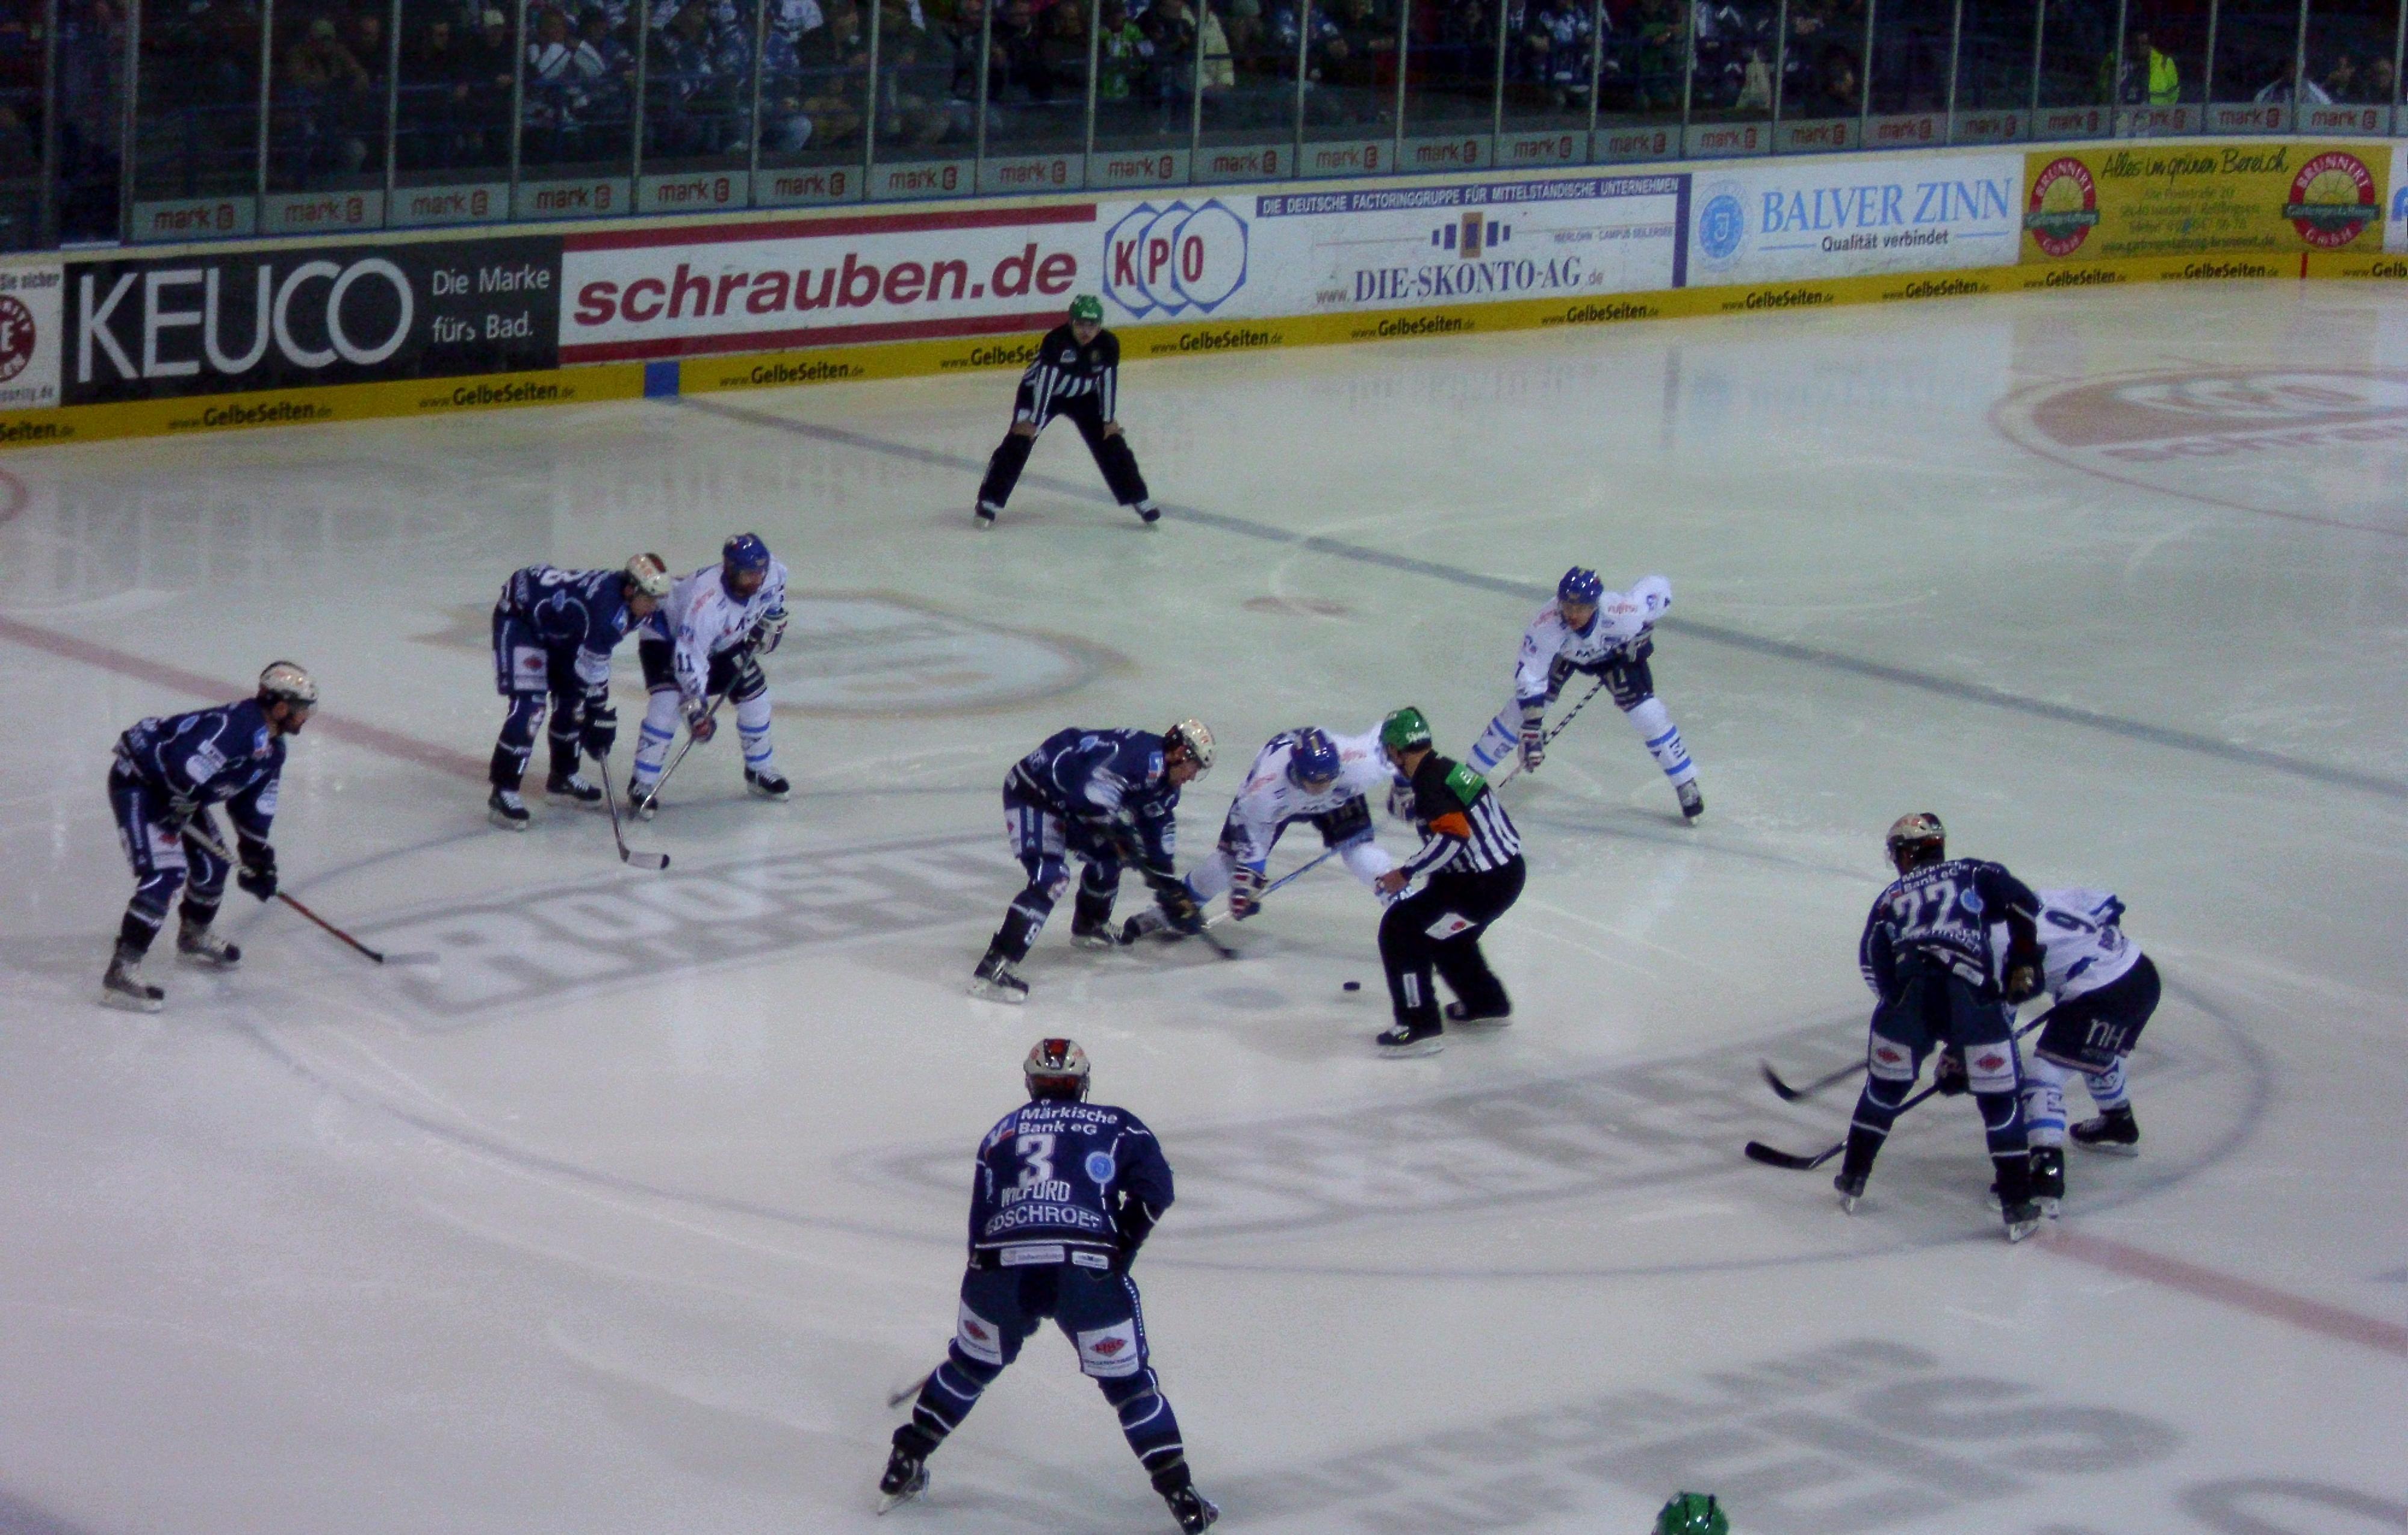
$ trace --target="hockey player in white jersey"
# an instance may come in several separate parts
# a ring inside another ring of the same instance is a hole
[[[2109,891],[2073,888],[2036,890],[2042,908],[2034,927],[2042,951],[2043,988],[2051,999],[2024,1077],[2023,1106],[2030,1149],[2032,1194],[2048,1214],[2057,1214],[2065,1192],[2064,1150],[2069,1132],[2063,1088],[2079,1074],[2101,1114],[2071,1129],[2072,1140],[2088,1149],[2126,1155],[2138,1155],[2139,1131],[2130,1102],[2125,1062],[2161,997],[2161,983],[2156,966],[2119,928],[2125,905]]]
[[[1243,921],[1259,910],[1270,853],[1286,825],[1306,822],[1321,833],[1324,843],[1369,888],[1394,864],[1377,842],[1367,796],[1394,784],[1394,772],[1382,753],[1378,729],[1345,737],[1310,725],[1276,735],[1260,750],[1226,816],[1216,851],[1189,872],[1185,882],[1199,906],[1226,893],[1231,917]],[[1153,932],[1170,938],[1185,936],[1169,927],[1158,911],[1148,911],[1131,918],[1123,930],[1124,942]]]
[[[743,752],[745,786],[753,794],[775,801],[787,798],[791,785],[775,768],[770,737],[771,705],[757,656],[775,650],[789,622],[784,601],[787,570],[755,533],[744,533],[727,539],[721,562],[676,581],[666,601],[647,622],[638,649],[650,696],[630,781],[630,799],[637,815],[650,819],[681,715],[695,741],[708,741],[716,731],[711,700],[722,695],[734,703]]]
[[[1556,598],[1542,608],[1525,633],[1516,667],[1514,702],[1497,715],[1467,755],[1469,766],[1485,776],[1518,753],[1521,772],[1538,769],[1545,756],[1544,713],[1574,671],[1598,677],[1670,780],[1685,819],[1694,822],[1705,809],[1696,768],[1664,704],[1656,696],[1650,661],[1654,623],[1671,606],[1671,588],[1663,576],[1645,576],[1627,595],[1605,592],[1596,571],[1575,566],[1560,579]]]

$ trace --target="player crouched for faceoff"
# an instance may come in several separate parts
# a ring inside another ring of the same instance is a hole
[[[1215,756],[1212,735],[1200,722],[1186,718],[1160,736],[1133,729],[1067,729],[1054,735],[1016,764],[1007,776],[1002,794],[1008,839],[1028,876],[1028,884],[1011,903],[969,983],[970,995],[1015,1004],[1025,1000],[1029,987],[1015,971],[1069,882],[1068,859],[1073,853],[1084,860],[1073,914],[1072,940],[1082,947],[1113,947],[1110,921],[1124,863],[1133,865],[1154,894],[1168,925],[1182,932],[1199,931],[1203,922],[1197,901],[1174,873],[1175,811],[1182,788],[1209,771]]]
[[[278,660],[263,670],[254,697],[225,706],[141,721],[120,736],[107,789],[122,844],[136,881],[99,997],[106,1005],[136,1011],[159,1011],[165,993],[141,979],[139,968],[179,887],[183,890],[177,950],[180,961],[206,968],[229,970],[240,962],[241,951],[211,931],[229,871],[223,839],[208,807],[223,802],[235,827],[239,886],[264,902],[275,895],[278,883],[276,854],[268,840],[287,750],[283,738],[300,733],[319,700],[317,685],[298,665]]]
[[[1042,430],[1055,418],[1067,416],[1078,428],[1117,503],[1135,511],[1148,526],[1160,518],[1116,414],[1120,341],[1103,326],[1101,300],[1083,294],[1072,299],[1067,323],[1045,334],[1017,389],[1012,425],[994,452],[978,494],[974,519],[981,529],[991,528],[1005,507]]]
[[[681,713],[695,742],[708,741],[716,732],[712,699],[723,695],[735,702],[748,791],[773,801],[787,799],[791,785],[775,768],[770,737],[772,710],[758,657],[776,650],[789,621],[785,605],[786,567],[772,556],[757,534],[744,532],[726,540],[720,566],[704,567],[673,582],[667,600],[646,622],[638,650],[650,696],[630,781],[630,800],[637,815],[649,820],[655,812],[657,790]]]
[[[1415,707],[1390,713],[1380,730],[1384,753],[1401,779],[1389,797],[1391,813],[1413,822],[1426,839],[1419,852],[1375,880],[1374,889],[1383,896],[1396,897],[1419,874],[1427,876],[1424,889],[1389,906],[1379,926],[1379,943],[1396,1024],[1376,1038],[1383,1053],[1402,1056],[1434,1054],[1442,1048],[1443,1027],[1433,989],[1433,968],[1458,998],[1445,1007],[1443,1020],[1462,1026],[1501,1026],[1511,1021],[1511,1000],[1481,952],[1479,938],[1519,898],[1526,874],[1518,832],[1480,773],[1434,753],[1427,722]]]
[[[1661,576],[1645,576],[1627,594],[1605,593],[1597,572],[1575,566],[1559,581],[1557,597],[1541,609],[1524,636],[1516,668],[1515,701],[1491,722],[1466,759],[1476,771],[1486,774],[1518,753],[1521,772],[1538,769],[1545,756],[1544,713],[1574,672],[1599,678],[1672,784],[1685,820],[1694,822],[1705,810],[1696,768],[1664,704],[1656,696],[1651,666],[1654,624],[1671,605],[1671,585]]]
[[[1270,853],[1286,826],[1300,822],[1312,825],[1358,881],[1372,888],[1393,861],[1377,844],[1367,795],[1394,782],[1376,729],[1358,736],[1339,736],[1310,726],[1274,736],[1260,751],[1226,819],[1217,850],[1189,872],[1185,885],[1199,906],[1226,892],[1231,918],[1243,922],[1258,911]],[[1152,931],[1178,938],[1158,909],[1133,916],[1122,934],[1125,943]]]
[[[1860,941],[1859,964],[1879,1002],[1871,1022],[1867,1081],[1856,1109],[1836,1185],[1843,1211],[1855,1212],[1874,1162],[1928,1053],[1943,1046],[1964,1063],[1968,1087],[1981,1109],[2008,1241],[2020,1241],[2036,1228],[2043,1213],[2032,1194],[2014,1027],[2014,1006],[2041,990],[2042,958],[2036,933],[2041,899],[1998,863],[1946,857],[1944,826],[1928,812],[1899,817],[1886,835],[1886,851],[1899,877],[1875,899]],[[1992,927],[2007,926],[2003,984],[1994,977]]]
[[[2101,1114],[2071,1129],[2072,1140],[2086,1148],[2124,1155],[2138,1155],[2139,1132],[2126,1079],[2126,1061],[2161,998],[2161,982],[2155,964],[2119,928],[2125,905],[2111,892],[2085,889],[2042,889],[2036,934],[2043,953],[2042,987],[2054,1003],[2042,1019],[2023,1093],[2034,1196],[2048,1214],[2057,1213],[2065,1193],[2064,1149],[2068,1129],[2063,1088],[2078,1073]]]
[[[489,818],[507,830],[525,830],[530,817],[520,789],[533,751],[535,731],[550,706],[548,794],[590,809],[602,803],[603,790],[580,773],[580,753],[605,758],[615,742],[618,720],[609,697],[612,654],[621,639],[653,613],[672,587],[662,557],[647,552],[632,557],[622,569],[572,571],[538,564],[514,572],[503,587],[492,618],[496,687],[509,704],[490,764]]]
[[[1136,1254],[1174,1199],[1171,1171],[1152,1132],[1134,1114],[1117,1107],[1087,1104],[1090,1063],[1076,1042],[1050,1038],[1035,1045],[1023,1065],[1030,1102],[1001,1119],[980,1143],[974,1178],[968,1267],[961,1285],[956,1336],[944,1360],[923,1384],[909,1422],[896,1429],[881,1486],[882,1513],[927,1487],[926,1457],[956,1428],[1043,1320],[1050,1316],[1076,1346],[1082,1367],[1116,1411],[1125,1436],[1183,1532],[1203,1531],[1220,1512],[1193,1485],[1176,1419],[1151,1366],[1139,1291],[1128,1271]]]

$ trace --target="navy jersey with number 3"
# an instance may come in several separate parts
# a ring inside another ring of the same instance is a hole
[[[1141,1238],[1173,1200],[1172,1175],[1154,1135],[1134,1114],[1116,1107],[1048,1099],[1030,1102],[1000,1120],[981,1142],[968,1226],[973,1259],[989,1255],[1005,1266],[1068,1261],[1098,1267]]]
[[[1860,943],[1860,963],[1867,984],[1885,1001],[1896,995],[1900,962],[1919,957],[1948,970],[1978,989],[1994,989],[1989,928],[2007,920],[2010,911],[2035,919],[2042,909],[2036,895],[1998,863],[1973,859],[1953,859],[1919,868],[1895,881],[1873,903]]]

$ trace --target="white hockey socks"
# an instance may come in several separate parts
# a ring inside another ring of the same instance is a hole
[[[736,711],[746,770],[766,777],[773,770],[773,752],[770,738],[772,710],[768,695],[765,691],[756,696],[738,702]]]
[[[1486,776],[1501,764],[1516,759],[1519,748],[1522,710],[1518,701],[1510,704],[1491,721],[1467,754],[1467,761],[1476,770]]]
[[[1675,787],[1694,781],[1698,775],[1685,750],[1678,731],[1661,700],[1651,696],[1627,711],[1627,715],[1647,748]]]
[[[680,696],[673,688],[650,693],[645,717],[639,729],[630,784],[631,790],[646,787],[659,781],[681,719]]]
[[[2086,1085],[2095,1104],[2103,1112],[2128,1107],[2130,1101],[2125,1060],[2119,1059],[2104,1072],[2086,1075]]]
[[[2028,1064],[2023,1093],[2023,1109],[2029,1145],[2036,1147],[2061,1147],[2066,1141],[2067,1116],[2062,1090],[2069,1075],[2065,1068],[2044,1058],[2036,1057]]]
[[[1375,842],[1368,839],[1340,847],[1340,858],[1349,871],[1368,887],[1373,885],[1380,877],[1393,868],[1394,863],[1388,853]]]

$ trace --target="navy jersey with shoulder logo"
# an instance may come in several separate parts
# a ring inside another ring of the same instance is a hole
[[[1181,791],[1168,782],[1162,736],[1129,728],[1092,729],[1074,727],[1055,733],[1020,761],[1007,777],[1007,795],[1039,805],[1059,815],[1082,821],[1125,820],[1133,826],[1148,859],[1168,868],[1175,851],[1175,812]]]
[[[144,719],[122,734],[116,748],[117,758],[128,771],[164,790],[169,797],[202,806],[223,803],[244,838],[265,841],[277,809],[280,771],[286,757],[286,741],[271,733],[264,710],[256,700],[248,700],[173,716]]]
[[[1173,1200],[1172,1174],[1152,1132],[1132,1113],[1118,1107],[1041,1098],[1011,1112],[995,1126],[980,1144],[969,1220],[972,1259],[1006,1266],[1067,1262],[1098,1268],[1138,1243]]]
[[[624,595],[626,575],[622,569],[566,570],[541,564],[519,569],[507,580],[496,606],[499,611],[523,623],[538,644],[554,649],[577,648],[577,675],[590,689],[608,686],[612,652],[637,624]]]
[[[1971,859],[1952,859],[1915,869],[1893,882],[1873,903],[1860,943],[1860,965],[1868,985],[1885,1001],[1896,996],[1900,962],[1916,957],[1937,965],[1985,992],[1997,989],[1991,961],[1990,927],[2006,921],[2010,911],[2037,919],[2042,906],[2037,895],[1997,863]]]

